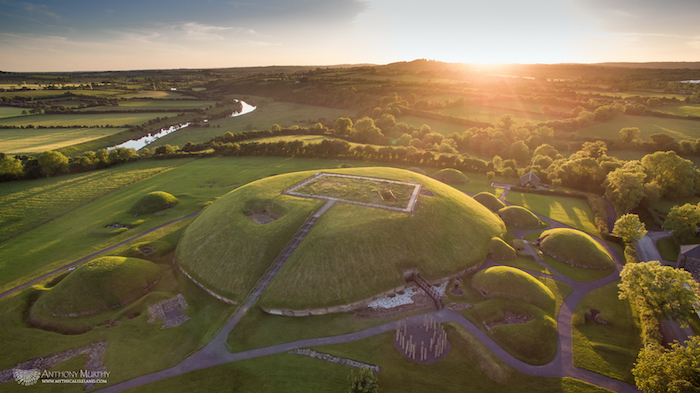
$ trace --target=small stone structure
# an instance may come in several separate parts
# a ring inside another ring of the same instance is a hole
[[[367,368],[375,373],[379,373],[382,369],[378,366],[364,363],[323,353],[317,352],[313,350],[305,348],[300,349],[296,349],[288,352],[288,354],[293,354],[305,356],[334,363],[351,367],[360,368]]]
[[[695,280],[700,282],[700,244],[696,244],[692,245],[681,245],[679,255],[676,265],[677,268],[681,268],[691,273],[691,274]]]
[[[530,321],[531,317],[526,314],[521,314],[512,312],[505,310],[503,319],[491,323],[483,322],[483,324],[490,333],[493,327],[497,326],[513,324],[526,323]]]
[[[610,323],[600,315],[601,311],[596,309],[591,308],[590,311],[585,313],[585,319],[600,324],[607,325]]]
[[[402,320],[397,323],[393,341],[397,350],[407,358],[413,361],[420,363],[428,364],[437,362],[441,360],[449,353],[450,345],[445,330],[435,319],[424,314],[423,316],[412,317]]]
[[[181,293],[175,297],[164,300],[148,307],[148,309],[150,316],[147,322],[163,321],[162,329],[179,326],[190,319],[184,312],[188,305]]]

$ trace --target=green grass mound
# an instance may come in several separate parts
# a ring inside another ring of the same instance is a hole
[[[519,206],[508,206],[498,210],[498,214],[506,224],[522,228],[538,226],[542,224],[537,216],[535,215],[527,209]]]
[[[134,258],[144,258],[149,260],[162,257],[172,251],[174,247],[170,242],[158,240],[160,241],[141,242],[134,245],[124,252],[123,256]]]
[[[422,175],[427,176],[427,174],[423,169],[416,167],[411,167],[406,169],[408,170]]]
[[[452,168],[448,168],[439,171],[432,175],[433,178],[440,181],[444,183],[453,184],[463,184],[467,183],[471,180],[460,171]]]
[[[321,216],[289,258],[258,301],[263,307],[299,309],[335,306],[361,300],[404,284],[403,269],[417,268],[428,279],[447,276],[482,262],[488,253],[488,241],[505,233],[505,227],[497,216],[460,191],[422,175],[404,170],[389,168],[352,168],[327,170],[329,172],[421,183],[434,193],[434,197],[420,199],[413,214],[337,202]],[[186,230],[177,246],[176,260],[193,278],[219,294],[241,301],[312,213],[323,205],[324,201],[279,194],[283,190],[315,174],[316,170],[265,178],[236,189],[210,205]],[[263,225],[252,222],[244,213],[251,200],[266,200],[282,206],[286,212],[275,220]]]
[[[51,315],[56,316],[70,317],[92,315],[133,302],[147,293],[149,289],[159,280],[161,275],[159,267],[151,262],[136,258],[118,257],[101,257],[88,262],[78,268],[45,293],[41,295],[33,307],[39,307]]]
[[[534,305],[544,310],[553,310],[555,303],[555,297],[551,290],[538,280],[529,274],[518,269],[504,266],[496,266],[477,272],[472,279],[472,286],[488,298],[502,298],[523,301]]]
[[[549,230],[543,232],[540,237],[540,249],[546,254],[559,261],[575,266],[599,270],[614,268],[614,262],[611,256],[603,246],[596,241],[589,235],[577,230],[565,228],[558,228]]]
[[[505,203],[500,200],[494,195],[488,192],[482,192],[475,195],[474,198],[475,200],[483,205],[493,212],[497,212],[501,209],[506,207]]]
[[[489,253],[494,260],[511,260],[516,258],[516,253],[515,249],[508,244],[502,239],[497,237],[493,237],[489,243]]]
[[[180,201],[175,197],[167,192],[157,191],[149,193],[137,201],[130,210],[131,213],[138,214],[145,214],[154,213],[177,205]]]

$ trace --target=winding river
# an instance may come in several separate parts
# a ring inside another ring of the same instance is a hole
[[[126,148],[138,150],[159,139],[162,137],[187,127],[192,123],[183,123],[178,125],[160,129],[157,133],[150,133],[147,135],[137,139],[133,139],[111,147],[107,148],[107,150],[112,150],[118,148]],[[242,105],[242,110],[239,112],[235,112],[230,115],[230,117],[236,117],[244,115],[255,110],[256,106],[251,105],[243,101],[239,101]],[[207,123],[207,120],[203,121]]]

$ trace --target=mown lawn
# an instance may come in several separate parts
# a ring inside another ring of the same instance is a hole
[[[522,392],[526,391],[579,393],[584,392],[609,392],[604,389],[570,378],[549,378],[529,376],[516,371],[498,359],[482,344],[470,334],[460,327],[449,324],[446,328],[452,349],[445,359],[437,363],[425,365],[409,361],[396,350],[392,342],[392,332],[353,342],[314,347],[316,351],[380,366],[383,370],[378,374],[380,392],[411,392]],[[235,386],[236,392],[336,392],[347,391],[349,384],[348,378],[355,369],[298,355],[277,354],[204,369],[134,388],[134,392],[166,391],[170,392],[215,391],[224,386]]]
[[[522,206],[533,212],[560,222],[583,231],[593,236],[599,237],[600,233],[596,228],[594,222],[594,216],[589,206],[585,201],[580,199],[556,196],[548,196],[529,193],[509,192],[506,197],[507,202]]]
[[[57,150],[64,147],[95,140],[122,132],[126,130],[125,128],[43,128],[41,129],[0,129],[0,151],[8,154],[35,153],[40,153],[50,150]]]
[[[574,365],[592,371],[634,384],[634,378],[631,371],[642,343],[640,324],[636,312],[631,306],[628,300],[619,300],[618,295],[618,281],[598,289],[586,295],[578,305],[572,318],[572,326]],[[584,314],[592,309],[601,310],[601,316],[608,321],[609,325],[604,325],[585,320]]]

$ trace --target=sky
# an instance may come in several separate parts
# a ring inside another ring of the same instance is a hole
[[[234,67],[276,65],[327,65],[367,63],[380,64],[424,58],[448,62],[477,63],[570,63],[678,61],[700,61],[700,0],[342,0],[73,0],[0,0],[0,71],[71,71]]]

